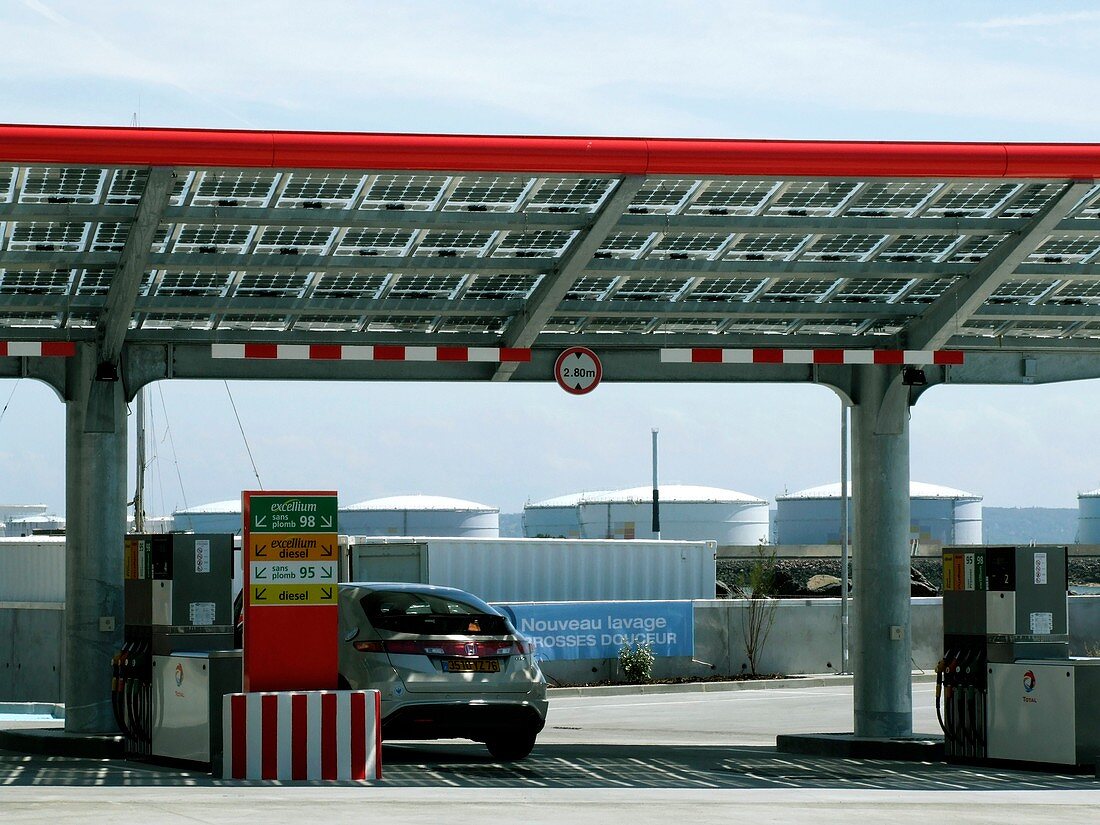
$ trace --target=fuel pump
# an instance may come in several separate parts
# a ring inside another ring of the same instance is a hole
[[[944,655],[937,668],[936,708],[945,737],[945,754],[948,761],[1006,760],[1075,765],[1094,765],[1100,752],[1100,708],[1087,698],[1100,692],[1100,659],[1070,657],[1068,627],[1068,549],[1063,546],[945,548],[943,558],[944,583],[943,594]]]
[[[198,652],[233,648],[233,634],[230,601],[232,574],[232,536],[211,534],[142,534],[126,536],[124,547],[124,595],[125,601],[124,644],[112,661],[112,707],[129,756],[139,758],[157,756],[156,734],[165,721],[165,706],[154,697],[154,678],[160,659],[181,651]]]

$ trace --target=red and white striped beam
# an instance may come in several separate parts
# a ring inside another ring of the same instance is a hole
[[[0,341],[0,357],[73,357],[76,352],[76,344],[72,342],[60,342]]]
[[[213,359],[386,361],[459,362],[500,363],[505,362],[530,362],[531,349],[513,348],[445,346],[353,345],[323,344],[299,345],[295,344],[212,344]]]
[[[366,780],[382,778],[381,753],[380,693],[374,690],[352,691],[261,692],[229,694],[223,698],[223,751],[222,774],[224,779],[269,780]]]
[[[756,348],[752,349],[684,348],[682,349],[661,349],[661,363],[726,364],[790,364],[851,365],[870,364],[920,366],[933,365],[960,365],[964,363],[964,353],[960,351],[942,350],[803,349]]]

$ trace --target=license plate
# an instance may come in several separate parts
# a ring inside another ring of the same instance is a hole
[[[493,673],[500,672],[500,662],[495,659],[444,659],[442,663],[443,670],[449,672]]]

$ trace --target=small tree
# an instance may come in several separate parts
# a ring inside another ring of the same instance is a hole
[[[741,588],[746,597],[743,612],[742,630],[750,671],[753,676],[757,676],[757,666],[773,625],[778,602],[775,597],[776,554],[774,549],[768,549],[762,541],[752,564],[742,577]]]
[[[627,681],[633,683],[640,683],[649,682],[652,677],[652,670],[655,657],[651,647],[647,642],[642,644],[624,645],[619,651],[618,657],[620,666]]]

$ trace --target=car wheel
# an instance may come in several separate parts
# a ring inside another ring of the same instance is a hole
[[[531,752],[534,746],[536,738],[535,734],[513,733],[498,736],[487,740],[486,745],[489,752],[492,756],[503,761],[517,761],[526,758]]]
[[[342,691],[351,689],[350,683],[348,681],[342,674],[338,675],[337,689]]]

